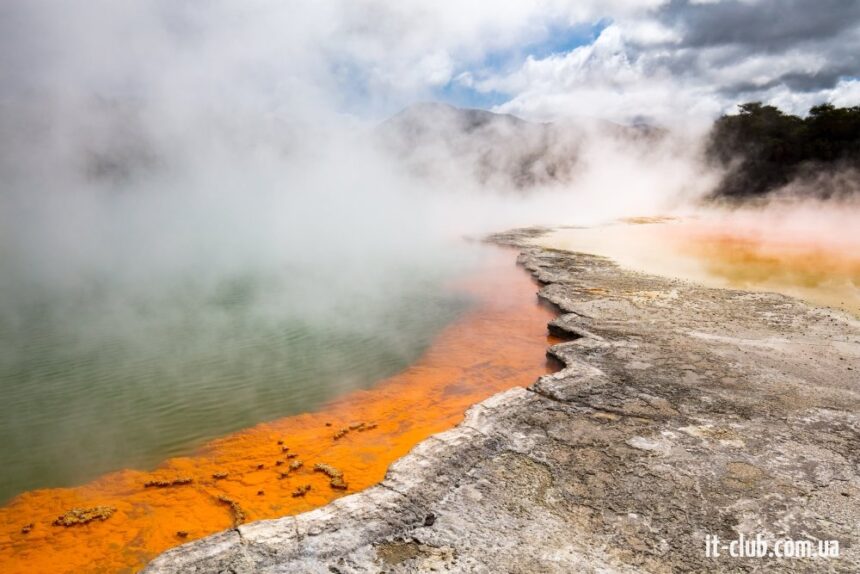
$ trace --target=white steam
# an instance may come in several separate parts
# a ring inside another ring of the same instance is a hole
[[[432,178],[418,177],[377,146],[375,114],[363,118],[343,111],[365,108],[349,90],[351,73],[379,77],[359,99],[377,110],[379,102],[405,102],[426,96],[427,82],[409,81],[410,70],[446,66],[443,58],[424,53],[427,38],[406,39],[394,51],[393,31],[415,27],[411,13],[364,4],[365,12],[336,3],[281,3],[89,2],[71,9],[63,2],[36,0],[7,6],[0,106],[0,216],[3,264],[42,283],[66,285],[93,271],[137,283],[190,268],[204,275],[231,268],[301,259],[362,266],[368,256],[416,260],[438,250],[441,240],[523,224],[574,223],[663,209],[706,190],[709,180],[699,166],[695,137],[630,140],[600,126],[560,125],[540,150],[563,161],[575,154],[576,163],[563,178],[536,180],[524,194],[510,194],[492,174],[510,171],[534,146],[521,150],[509,146],[528,129],[509,135],[501,145],[490,137],[478,142],[487,147],[453,157],[434,140],[417,143],[431,159]],[[447,12],[415,7],[448,48],[468,54],[493,46],[492,36],[509,41],[526,32],[516,22],[534,17],[532,9],[503,10],[488,20],[483,10],[467,10],[454,27]],[[490,177],[474,177],[474,159],[491,155]],[[446,139],[460,137],[457,126],[438,126]]]

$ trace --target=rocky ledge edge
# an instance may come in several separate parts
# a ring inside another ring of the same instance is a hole
[[[429,438],[392,465],[381,484],[301,515],[251,523],[171,549],[149,564],[144,573],[407,572],[694,572],[701,571],[860,572],[860,375],[860,322],[844,312],[814,307],[781,295],[705,288],[685,282],[628,272],[605,258],[533,247],[539,228],[492,235],[491,242],[521,248],[519,260],[540,282],[539,296],[560,310],[548,328],[568,340],[547,350],[565,366],[527,389],[515,388],[473,406],[458,427]],[[799,559],[707,557],[705,536],[733,540],[741,533],[777,539],[838,540],[840,558]]]

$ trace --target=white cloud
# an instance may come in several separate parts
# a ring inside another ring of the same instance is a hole
[[[625,25],[625,35],[632,41],[640,45],[657,45],[678,43],[682,38],[681,32],[654,20],[646,19],[628,21]]]
[[[832,89],[827,100],[838,106],[853,106],[860,105],[860,80],[853,79],[840,81],[834,89]]]
[[[685,44],[681,27],[672,28],[656,20],[655,15],[641,12],[634,18],[620,18],[604,30],[593,44],[541,58],[528,57],[517,70],[509,72],[486,70],[472,84],[478,91],[508,93],[511,98],[494,109],[528,118],[546,120],[569,115],[607,118],[622,121],[641,119],[662,122],[707,122],[716,115],[733,109],[736,103],[757,99],[783,107],[787,111],[804,114],[812,105],[826,101],[848,105],[860,104],[860,97],[853,83],[842,80],[833,88],[793,88],[791,82],[823,83],[841,59],[827,39],[814,39],[783,50],[760,50],[731,41],[700,46]],[[846,45],[859,44],[856,28],[842,35]]]
[[[534,119],[549,120],[562,116],[598,117],[626,121],[640,119],[665,119],[679,114],[709,117],[721,110],[718,100],[695,85],[686,86],[661,69],[648,69],[646,59],[634,60],[629,55],[622,30],[618,25],[606,27],[593,44],[577,48],[563,55],[555,55],[542,59],[529,58],[520,69],[506,77],[489,78],[477,84],[479,89],[514,92],[515,96],[495,110]]]
[[[845,102],[856,102],[855,90],[832,87],[795,89],[784,85],[783,76],[797,75],[825,83],[839,63],[850,68],[860,43],[860,32],[829,38],[829,28],[813,29],[818,36],[785,48],[737,44],[737,27],[745,21],[739,10],[765,10],[767,0],[746,3],[701,1],[682,6],[663,0],[531,0],[438,2],[429,0],[320,0],[307,4],[265,0],[238,3],[216,0],[202,7],[192,3],[94,0],[70,11],[63,0],[16,2],[0,27],[0,96],[13,97],[35,93],[124,95],[186,103],[193,107],[230,101],[232,106],[254,109],[355,108],[382,116],[416,100],[432,98],[436,90],[453,81],[461,87],[502,94],[509,100],[497,109],[545,119],[567,114],[606,115],[615,119],[717,113],[732,106],[738,97],[764,97],[796,106],[823,95]],[[545,57],[529,57],[523,47],[547,41],[553,32],[602,20],[612,21],[593,44]],[[482,66],[486,56],[499,53],[519,54],[524,58],[514,71]],[[781,33],[787,38],[803,29],[804,14],[790,14],[793,23]],[[813,3],[796,0],[797,12],[816,9]],[[824,24],[836,27],[840,18],[830,17]]]

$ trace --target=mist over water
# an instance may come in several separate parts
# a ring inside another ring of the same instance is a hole
[[[94,99],[75,114],[44,121],[35,115],[23,122],[10,108],[3,116],[4,176],[0,205],[0,390],[5,398],[0,405],[0,500],[30,488],[76,484],[122,466],[150,467],[169,456],[186,453],[208,439],[267,420],[312,409],[349,390],[366,387],[414,362],[438,331],[469,305],[446,285],[476,264],[480,257],[437,221],[431,223],[417,187],[386,169],[371,149],[362,150],[363,126],[315,135],[295,149],[293,129],[232,124],[234,119],[208,116],[206,129],[189,115],[190,128],[177,135],[140,120],[153,110],[134,105],[121,109]]]
[[[350,3],[261,3],[89,2],[72,10],[62,1],[32,0],[0,9],[0,251],[0,501],[29,488],[76,484],[111,469],[154,464],[232,430],[309,409],[351,389],[365,387],[413,362],[440,329],[467,309],[470,302],[448,288],[453,280],[480,268],[481,251],[461,239],[521,225],[587,225],[622,217],[684,209],[711,190],[719,174],[700,160],[705,123],[662,130],[630,130],[614,124],[577,118],[551,126],[509,118],[488,120],[432,107],[419,107],[417,121],[432,126],[430,137],[385,139],[379,123],[398,109],[433,96],[412,77],[435,62],[397,33],[399,10],[378,21]],[[379,65],[385,50],[370,37],[375,26],[397,39],[391,68]],[[428,30],[451,27],[449,42],[468,45],[470,30],[427,19]],[[351,82],[359,63],[372,70],[358,91]]]
[[[344,392],[369,385],[396,372],[417,358],[436,332],[467,306],[468,301],[443,290],[439,277],[427,271],[408,280],[398,276],[375,286],[380,294],[339,291],[317,275],[312,286],[313,268],[297,275],[254,273],[216,279],[212,288],[193,281],[157,287],[130,300],[109,302],[97,296],[35,297],[11,319],[6,308],[0,326],[0,382],[4,399],[0,408],[0,463],[4,467],[0,489],[3,498],[32,487],[76,484],[118,467],[150,467],[168,456],[187,453],[204,440],[266,420],[313,409]],[[316,303],[302,291],[313,289],[328,300],[316,313],[303,312],[301,305]],[[102,295],[116,297],[109,286],[100,289]]]
[[[414,143],[416,156],[433,158],[419,173],[380,137],[379,118],[345,113],[338,90],[312,48],[319,21],[301,33],[302,13],[267,46],[257,35],[269,31],[265,13],[250,12],[243,26],[221,29],[216,15],[178,11],[179,22],[165,21],[157,9],[126,12],[105,3],[102,13],[78,13],[68,28],[56,29],[50,1],[22,9],[22,25],[59,50],[28,68],[9,66],[0,104],[0,333],[0,501],[30,488],[75,484],[121,467],[148,467],[230,431],[320,406],[324,401],[397,372],[419,356],[440,330],[470,304],[445,285],[480,266],[481,252],[461,239],[519,225],[586,222],[613,216],[637,214],[699,193],[704,184],[690,179],[695,151],[673,140],[630,142],[597,125],[547,135],[537,126],[524,145],[518,132],[493,123],[477,134],[464,132],[457,116],[431,120],[442,137]],[[526,189],[509,188],[503,180],[476,175],[472,159],[448,144],[460,137],[496,156],[491,168],[535,183]],[[536,147],[553,150],[562,161],[575,149],[575,162],[561,171],[541,163],[521,163]],[[116,46],[108,58],[93,52],[93,45]],[[36,49],[26,41],[18,49]]]

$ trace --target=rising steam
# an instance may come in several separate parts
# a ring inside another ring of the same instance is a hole
[[[411,76],[447,66],[445,60],[403,41],[390,69],[379,68],[380,47],[367,39],[367,15],[357,19],[352,3],[271,3],[86,2],[73,8],[58,0],[31,0],[0,8],[0,348],[0,366],[11,379],[29,371],[20,358],[59,337],[74,356],[89,356],[124,344],[137,352],[161,341],[166,329],[193,324],[228,333],[236,328],[222,308],[248,304],[254,320],[244,330],[274,329],[285,320],[336,326],[340,332],[397,347],[399,338],[388,310],[430,285],[438,288],[477,257],[459,239],[523,225],[585,225],[620,217],[688,210],[712,189],[719,175],[702,160],[704,130],[619,125],[592,119],[568,118],[549,124],[437,105],[408,106],[431,96]],[[355,58],[373,71],[359,95],[351,82]],[[0,428],[4,442],[18,441],[16,418]],[[467,45],[469,34],[458,30],[451,41]],[[397,28],[383,17],[375,26]]]

